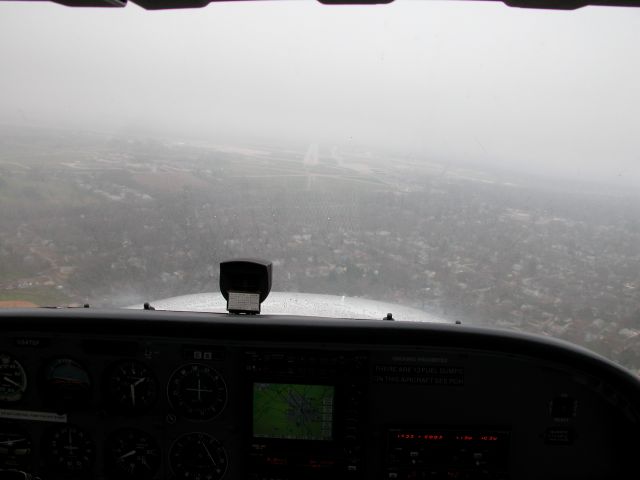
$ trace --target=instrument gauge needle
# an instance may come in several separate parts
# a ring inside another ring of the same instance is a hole
[[[135,399],[135,384],[130,384],[130,391],[132,404],[134,407],[136,402]]]
[[[16,443],[24,441],[26,441],[26,439],[24,438],[15,438],[17,439],[13,439],[0,442],[0,446],[1,445],[13,446]]]
[[[134,449],[129,452],[124,454],[117,459],[119,460],[124,460],[129,457],[136,454],[136,450]]]
[[[215,467],[219,467],[218,466],[216,462],[213,458],[210,452],[205,443],[201,442],[201,446],[202,445],[210,460]]]
[[[3,381],[4,381],[21,389],[22,389],[22,386],[10,378],[5,376],[3,377]]]

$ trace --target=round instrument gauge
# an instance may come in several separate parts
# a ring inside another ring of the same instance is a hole
[[[225,450],[217,440],[208,434],[199,432],[185,434],[177,438],[170,448],[169,459],[171,468],[176,477],[181,480],[219,480],[225,475],[227,468],[227,456]]]
[[[211,419],[218,415],[225,407],[227,399],[227,391],[225,383],[222,377],[214,368],[200,364],[188,364],[177,369],[170,378],[168,386],[168,393],[169,401],[178,414],[188,419],[202,421]]]
[[[108,371],[105,383],[106,393],[109,407],[120,412],[133,414],[146,411],[156,402],[158,395],[158,383],[154,374],[144,363],[134,360],[126,360],[114,364]]]
[[[32,449],[32,443],[30,438],[26,431],[14,425],[8,424],[0,424],[0,464],[4,469],[25,471],[30,469]]]
[[[7,354],[0,353],[0,402],[17,402],[21,399],[27,387],[27,376],[25,371],[21,364],[14,358]]]
[[[95,445],[88,433],[81,429],[70,425],[63,425],[52,429],[44,435],[42,448],[47,465],[53,470],[64,473],[75,474],[86,473],[90,471],[93,465],[95,457]]]
[[[62,410],[82,407],[89,403],[91,391],[91,381],[88,372],[79,364],[73,360],[68,358],[58,358],[51,361],[45,366],[44,373],[44,386],[47,402]]]
[[[105,462],[111,477],[115,479],[150,479],[154,477],[160,467],[161,459],[160,449],[155,439],[149,434],[141,430],[130,428],[125,428],[116,431],[109,438],[106,445]]]

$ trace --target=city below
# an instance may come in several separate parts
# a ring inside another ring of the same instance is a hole
[[[0,132],[0,306],[57,305],[124,306],[178,295],[218,290],[218,262],[237,257],[260,257],[274,262],[274,290],[342,295],[398,303],[469,324],[518,330],[556,337],[585,346],[640,374],[640,197],[636,193],[523,176],[389,152],[375,152],[364,148],[318,144],[274,146],[145,138],[2,126]]]

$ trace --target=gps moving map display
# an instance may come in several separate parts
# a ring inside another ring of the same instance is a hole
[[[259,438],[265,438],[299,440],[332,440],[333,411],[335,387],[325,385],[283,384],[279,383],[253,383],[253,436]]]

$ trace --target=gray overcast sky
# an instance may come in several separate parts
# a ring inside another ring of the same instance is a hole
[[[0,121],[81,125],[89,129],[158,128],[165,132],[212,136],[230,132],[249,137],[257,134],[274,139],[399,146],[437,158],[503,163],[512,167],[590,179],[608,176],[640,184],[640,9],[588,8],[573,12],[551,12],[514,9],[490,3],[406,1],[379,7],[326,7],[310,1],[215,4],[200,10],[147,12],[132,4],[123,9],[72,9],[48,3],[0,3]]]

